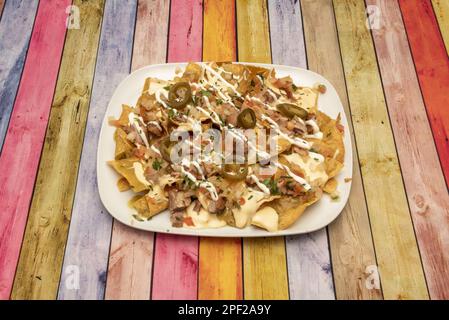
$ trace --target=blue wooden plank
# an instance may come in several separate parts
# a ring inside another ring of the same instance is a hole
[[[99,133],[108,102],[119,83],[130,71],[135,20],[137,5],[137,0],[108,0],[105,7],[100,41],[91,100],[85,135],[71,222],[59,288],[58,299],[103,299],[105,290],[110,241],[112,225],[112,219],[102,204],[98,194],[96,176],[96,156]]]
[[[0,22],[0,118],[0,151],[2,148],[9,121],[20,80],[22,72],[37,9],[38,5],[38,0],[9,0],[4,5],[3,11]]]
[[[310,234],[286,237],[286,244],[288,271],[290,299],[335,299],[326,229],[320,230]],[[307,68],[307,63],[300,5],[298,1],[286,0],[269,1],[270,32],[272,45],[272,57],[273,63],[289,65]]]

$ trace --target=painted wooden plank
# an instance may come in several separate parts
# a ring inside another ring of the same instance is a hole
[[[105,299],[135,299],[146,300],[150,298],[151,290],[151,278],[152,272],[154,237],[153,233],[133,229],[114,220],[112,234]],[[132,61],[132,71],[153,63],[164,63],[166,59],[167,38],[169,13],[169,1],[139,0],[138,4]]]
[[[399,1],[416,69],[424,100],[434,137],[440,160],[446,180],[446,184],[449,188],[449,97],[446,90],[449,86],[449,62],[448,55],[443,42],[430,0],[420,0],[418,1]]]
[[[286,250],[288,270],[289,291],[291,299],[334,299],[334,293],[328,243],[326,228],[310,234],[286,237]],[[298,1],[286,0],[279,0],[275,1],[268,1],[272,55],[273,63],[296,66],[307,68],[307,59],[306,55],[302,22],[300,3]],[[313,282],[308,279],[315,279]]]
[[[5,0],[0,0],[0,20],[1,18],[4,6]]]
[[[188,237],[165,234],[156,234],[155,242],[153,272],[152,299],[165,300],[171,299],[190,300],[197,298],[198,271],[198,237]],[[170,20],[168,50],[168,62],[193,61],[200,61],[202,53],[202,0],[172,0],[170,7]]]
[[[66,31],[65,23],[66,17],[65,9],[72,1],[67,0],[58,2],[43,2],[39,6],[22,77],[0,160],[0,209],[2,213],[0,217],[0,299],[8,299],[12,288],[21,245],[38,165],[57,77]],[[39,82],[39,86],[34,85]]]
[[[331,224],[328,228],[329,241],[335,289],[336,299],[382,299],[381,288],[367,287],[365,283],[369,274],[365,271],[372,266],[376,266],[376,261],[369,219],[361,176],[360,167],[356,165],[353,170],[352,185],[351,193],[347,204],[338,219]],[[355,142],[341,58],[333,9],[332,0],[305,0],[301,2],[303,16],[305,36],[309,69],[319,73],[328,79],[335,87],[343,104],[345,112],[348,117],[349,128],[346,128],[346,133],[351,135],[353,150],[353,163],[358,164],[357,147]]]
[[[349,0],[345,2],[333,1],[336,16],[338,33],[352,114],[363,180],[380,274],[382,278],[383,295],[387,299],[424,299],[428,298],[426,285],[404,188],[383,92],[370,30],[366,28],[365,4],[363,0]]]
[[[203,11],[203,0],[188,0],[184,1],[180,0],[172,0],[170,7],[170,22],[169,35],[168,52],[167,54],[169,63],[170,62],[200,61],[202,56],[202,33]]]
[[[446,48],[447,53],[449,54],[449,1],[445,0],[432,0],[432,2],[433,8],[439,24],[439,28],[443,38]]]
[[[244,287],[245,299],[289,299],[285,243],[284,237],[273,237],[271,238],[262,238],[244,239],[243,244],[244,274]],[[237,0],[238,55],[240,61],[271,63],[271,53],[267,6],[266,2],[262,0],[249,1]]]
[[[3,144],[19,84],[29,44],[34,21],[38,5],[38,0],[32,1],[12,0],[7,2],[2,16],[2,8],[5,2],[0,3],[0,14],[1,18],[0,23],[0,59],[0,151],[2,150]]]
[[[438,164],[438,155],[434,144],[430,143],[433,139],[409,47],[404,26],[401,22],[401,13],[398,3],[386,0],[368,0],[367,4],[377,6],[383,14],[383,23],[380,29],[373,29],[373,34],[386,97],[394,132],[410,208],[414,224],[430,295],[431,299],[449,299],[449,278],[440,276],[449,270],[449,253],[447,249],[449,245],[449,195],[446,191],[444,178],[441,168]],[[408,112],[403,112],[406,107]]]
[[[229,239],[200,238],[199,253],[199,282],[198,299],[243,299],[242,280],[242,263],[241,242],[241,238]],[[206,0],[204,6],[203,60],[208,61],[236,61],[235,2],[232,0],[220,1]]]
[[[129,72],[131,63],[132,45],[137,4],[137,0],[114,0],[106,2],[105,6],[91,99],[83,145],[72,215],[57,299],[103,299],[105,290],[111,232],[112,228],[112,218],[103,206],[99,197],[96,176],[96,159],[98,139],[102,121],[110,98],[120,82]]]
[[[78,170],[78,166],[88,109],[103,11],[103,1],[89,1],[75,0],[73,4],[79,8],[80,29],[73,28],[67,31],[66,41],[57,84],[49,119],[34,192],[26,228],[12,293],[13,299],[56,299],[57,292],[72,206]]]

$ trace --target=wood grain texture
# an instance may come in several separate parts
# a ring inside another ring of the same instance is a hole
[[[365,274],[366,268],[377,264],[373,244],[370,225],[357,153],[357,147],[355,142],[341,58],[333,9],[332,0],[303,0],[301,4],[304,24],[305,36],[309,69],[321,74],[331,82],[339,95],[348,119],[349,128],[345,128],[346,134],[350,134],[353,148],[353,160],[354,164],[351,191],[348,202],[338,219],[328,226],[328,230],[332,261],[332,268],[334,279],[336,299],[382,299],[381,289],[367,289],[365,282],[369,274]]]
[[[242,263],[241,239],[237,238],[233,239],[229,238],[200,238],[199,253],[199,282],[198,299],[243,299]],[[220,1],[206,0],[204,4],[203,58],[206,61],[236,61],[235,3],[233,0]]]
[[[1,18],[4,6],[5,0],[0,0],[0,20]]]
[[[89,105],[91,88],[103,12],[104,1],[83,2],[79,0],[75,0],[74,4],[80,9],[80,29],[72,29],[68,30],[55,93],[51,110],[34,192],[13,288],[12,299],[56,299],[62,264],[69,225],[84,131]]]
[[[96,175],[96,161],[98,140],[102,121],[109,101],[116,87],[128,74],[130,69],[137,0],[114,0],[106,2],[105,6],[93,86],[90,106],[87,121],[71,220],[58,295],[58,299],[94,299],[98,300],[103,299],[105,290],[111,232],[112,228],[112,218],[102,204],[99,196]],[[79,284],[75,287],[73,283],[74,271],[79,274]]]
[[[244,287],[245,299],[289,299],[285,243],[284,237],[273,237],[271,238],[252,238],[244,239],[243,244],[244,274]],[[262,0],[253,1],[237,0],[237,15],[238,55],[240,61],[253,62],[271,63],[271,52],[267,9],[266,2]]]
[[[200,61],[202,56],[202,39],[203,17],[203,0],[172,0],[170,7],[170,17],[169,40],[167,57],[168,55],[168,62]]]
[[[11,291],[21,246],[38,165],[57,77],[66,32],[65,23],[66,16],[65,7],[71,3],[67,0],[58,2],[46,2],[41,4],[38,11],[21,81],[0,160],[0,209],[2,213],[0,217],[0,299],[9,299]],[[34,85],[39,82],[39,86]]]
[[[149,232],[133,229],[114,220],[113,227],[105,299],[138,299],[145,300],[150,299],[153,256],[154,234]],[[139,0],[138,4],[132,61],[132,71],[150,64],[164,63],[166,59],[167,38],[169,13],[169,1]]]
[[[377,5],[383,13],[384,17],[381,29],[373,30],[373,34],[384,88],[394,132],[405,185],[422,259],[431,299],[449,299],[449,278],[440,276],[449,272],[449,253],[447,249],[449,245],[449,195],[446,190],[444,178],[441,168],[438,164],[438,155],[434,144],[429,142],[433,140],[411,55],[404,26],[402,22],[400,9],[398,3],[386,0],[367,0],[368,4]]]
[[[347,1],[333,1],[334,5],[342,57],[359,156],[374,242],[382,284],[383,294],[386,299],[428,299],[428,294],[409,210],[403,184],[394,142],[378,69],[371,35],[365,24],[365,4],[363,0],[349,0]]]
[[[440,160],[446,180],[446,184],[449,189],[449,96],[446,91],[449,86],[449,61],[448,56],[432,7],[430,0],[419,0],[417,1],[399,1],[416,69],[424,100]]]
[[[181,236],[166,234],[157,234],[155,240],[153,272],[152,299],[164,300],[173,299],[188,300],[197,299],[198,271],[198,238]],[[202,0],[172,0],[170,8],[170,20],[168,50],[168,62],[200,61],[202,53]]]
[[[0,3],[0,15],[2,18],[0,21],[0,85],[0,152],[1,152],[9,121],[20,80],[28,47],[38,5],[38,0],[32,1],[12,0],[5,4],[4,13],[2,16],[2,10],[4,2]]]
[[[213,61],[228,60],[235,61],[236,57],[236,39],[235,0],[229,0],[215,1],[213,0],[204,0],[203,47],[203,61]]]
[[[324,228],[316,232],[304,235],[286,237],[286,249],[290,298],[295,299],[334,299],[334,293],[326,228]],[[300,4],[298,1],[286,0],[279,0],[275,1],[268,1],[272,55],[273,63],[278,64],[297,66],[303,68],[307,68],[307,62]]]
[[[449,54],[449,1],[445,0],[432,0],[432,2],[433,8],[439,24],[439,28],[443,38],[446,48],[447,53]]]

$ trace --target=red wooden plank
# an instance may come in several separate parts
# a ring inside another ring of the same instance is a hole
[[[21,81],[0,160],[0,228],[0,300],[9,298],[19,254],[38,165],[54,91],[65,37],[66,29],[65,23],[67,15],[64,10],[72,2],[69,0],[45,1],[40,3]]]
[[[173,299],[177,299],[184,300],[197,298],[198,250],[198,237],[188,237],[165,234],[156,234],[153,271],[153,276],[152,299],[162,300]],[[202,46],[202,0],[171,0],[168,52],[168,62],[197,61],[201,60]]]
[[[449,60],[433,9],[430,0],[419,0],[411,1],[399,0],[400,5],[418,77],[427,111],[428,116],[432,129],[440,160],[446,180],[446,186],[449,187],[449,97],[447,92],[449,87]]]

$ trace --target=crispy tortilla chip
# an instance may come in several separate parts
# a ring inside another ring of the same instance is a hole
[[[121,126],[127,126],[129,122],[128,116],[132,111],[134,109],[129,106],[124,104],[122,106],[122,112],[117,122],[118,125]]]
[[[305,195],[300,197],[294,198],[286,196],[283,196],[279,199],[275,200],[267,205],[275,209],[279,216],[279,230],[287,229],[289,227],[300,217],[307,207],[318,201],[321,198],[322,192],[320,189],[316,189],[315,191],[309,192]]]
[[[126,179],[127,178],[121,177],[117,182],[117,186],[120,192],[123,192],[129,190],[131,187],[129,183]]]
[[[132,188],[134,192],[139,192],[150,189],[149,187],[138,180],[135,174],[133,166],[133,162],[137,162],[140,160],[137,158],[127,158],[125,159],[109,161],[108,163],[121,175],[128,181]]]
[[[323,191],[329,194],[333,194],[336,191],[337,187],[338,184],[336,179],[334,178],[332,178],[328,180],[323,189]]]
[[[119,160],[130,156],[134,147],[134,145],[127,139],[127,135],[125,131],[119,127],[118,127],[115,132],[114,137],[116,143],[115,152],[115,160]]]
[[[167,209],[168,207],[168,199],[159,185],[155,185],[152,190],[151,190],[145,195],[145,199],[147,203],[148,209],[148,214],[146,218],[154,217],[153,216]]]

